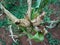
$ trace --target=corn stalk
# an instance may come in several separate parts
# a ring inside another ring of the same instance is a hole
[[[11,13],[1,4],[1,8],[9,19],[14,23],[18,25],[19,26],[30,27],[31,25],[31,23],[34,27],[38,27],[36,26],[40,25],[41,22],[43,22],[42,17],[44,17],[45,13],[44,11],[41,15],[37,16],[38,17],[32,20],[30,20],[31,12],[31,3],[32,1],[31,0],[27,0],[28,5],[27,16],[26,15],[24,19],[19,19],[16,17]],[[45,31],[43,32],[45,32],[44,35],[48,32],[44,30],[46,29],[44,27],[43,30],[41,32]]]
[[[31,8],[32,0],[27,0],[28,5],[28,9],[27,14],[29,17],[30,20],[31,12]]]

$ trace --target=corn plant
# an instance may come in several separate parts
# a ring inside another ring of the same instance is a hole
[[[11,35],[10,35],[14,42],[16,42],[17,40],[14,39],[13,37],[17,37],[17,38],[22,36],[27,36],[29,38],[27,39],[29,41],[29,40],[33,39],[38,42],[40,41],[40,42],[44,40],[44,36],[49,32],[47,30],[46,28],[54,28],[56,26],[56,23],[58,23],[59,22],[59,20],[58,21],[51,21],[50,18],[47,17],[46,15],[47,15],[46,11],[44,11],[44,9],[46,6],[49,5],[50,3],[52,3],[52,0],[36,0],[36,1],[33,0],[24,0],[23,2],[22,0],[17,0],[17,1],[16,0],[2,0],[0,4],[1,5],[1,9],[6,15],[9,20],[8,22],[11,24],[8,26],[9,27],[9,31],[10,31]],[[12,25],[14,24],[15,25],[16,25],[19,31],[19,34],[18,35],[14,35],[13,31],[12,31],[13,29],[12,29]],[[43,24],[47,22],[47,23],[50,23],[50,26],[46,26],[46,28],[45,27]],[[53,24],[55,23],[55,25],[53,26]],[[32,3],[35,2],[35,4]],[[24,2],[26,2],[24,3]],[[36,5],[34,6],[34,5]],[[53,22],[51,23],[51,22]],[[10,21],[10,22],[9,21]]]

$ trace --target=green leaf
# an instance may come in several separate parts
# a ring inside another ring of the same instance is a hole
[[[34,40],[38,42],[41,41],[45,40],[44,39],[44,35],[42,33],[38,33],[38,31],[33,37]]]
[[[39,14],[37,10],[36,12],[35,9],[32,9],[31,15],[31,19],[32,19],[36,18]]]
[[[37,7],[36,5],[36,8],[39,8],[40,4],[42,0],[37,0],[36,3]]]
[[[33,35],[28,33],[29,34],[27,34],[29,39],[32,39]]]
[[[51,21],[50,17],[46,16],[44,18],[44,22],[48,22]]]
[[[44,35],[42,33],[38,33],[38,32],[34,35],[27,33],[29,34],[27,34],[29,39],[32,39],[36,41],[37,42],[45,40],[44,39]]]

